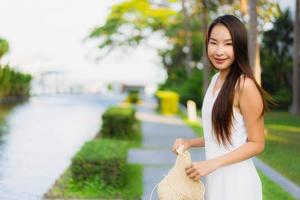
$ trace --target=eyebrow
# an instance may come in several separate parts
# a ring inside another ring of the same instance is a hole
[[[224,41],[226,42],[227,41],[232,41],[232,39],[225,39]],[[217,41],[217,39],[211,38],[209,39],[216,41]]]

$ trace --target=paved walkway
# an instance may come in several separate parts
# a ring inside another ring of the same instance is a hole
[[[161,116],[154,111],[155,107],[155,101],[147,101],[144,105],[136,107],[138,111],[137,116],[142,122],[143,143],[141,149],[130,149],[128,157],[129,163],[136,163],[144,165],[144,175],[143,179],[144,189],[143,200],[149,200],[152,189],[155,187],[173,165],[176,157],[171,151],[174,140],[179,137],[188,138],[193,138],[197,135],[187,126],[184,123],[178,116]],[[268,177],[279,185],[297,199],[300,199],[300,188],[267,165],[255,157],[254,162],[257,168],[264,172]],[[201,160],[205,159],[203,148],[190,149],[193,161]],[[152,200],[158,200],[155,189],[153,193]],[[205,178],[201,179],[205,184]]]

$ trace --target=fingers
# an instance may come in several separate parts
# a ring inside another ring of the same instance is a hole
[[[185,168],[186,174],[188,177],[196,181],[200,180],[200,176],[201,177],[197,170],[195,169],[193,165],[191,165]]]
[[[199,181],[201,176],[199,175],[198,175],[193,178],[195,181]]]
[[[191,165],[187,167],[186,166],[185,171],[187,175],[188,176],[195,171],[197,170],[192,166],[194,165]]]
[[[172,148],[172,152],[173,152],[177,155],[178,154],[177,151],[176,151],[179,146],[183,144],[183,139],[181,138],[177,138],[174,143]]]

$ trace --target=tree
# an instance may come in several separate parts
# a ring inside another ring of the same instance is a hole
[[[300,29],[300,0],[296,0],[295,12],[294,29],[294,36],[293,47],[294,45],[293,54],[293,101],[291,109],[291,112],[295,114],[300,114],[300,79],[299,81],[300,75]]]
[[[238,1],[232,0],[231,2],[229,1],[226,3],[232,3],[231,10],[227,8],[227,12],[239,16],[243,22],[247,25],[248,31],[248,44],[250,67],[251,65],[255,77],[258,83],[261,84],[261,70],[262,72],[260,61],[260,46],[258,42],[258,38],[263,32],[265,28],[266,24],[270,25],[270,23],[273,23],[275,19],[279,14],[278,5],[275,0],[242,0]]]
[[[259,47],[257,39],[258,34],[257,25],[257,0],[249,0],[249,17],[250,15],[248,34],[249,39],[248,41],[249,57],[250,65],[253,69],[256,81],[260,84],[261,84],[261,68],[260,64]]]
[[[8,42],[4,39],[0,38],[0,60],[3,56],[4,55],[9,51],[9,46]]]
[[[292,102],[292,72],[293,68],[292,59],[293,35],[293,23],[290,12],[291,11],[287,10],[283,12],[280,11],[280,15],[273,24],[273,28],[263,33],[263,37],[261,45],[261,63],[263,67],[262,76],[262,84],[265,89],[269,92],[279,105],[276,109],[287,110]]]
[[[147,43],[147,39],[151,37],[153,34],[160,33],[162,39],[168,43],[168,48],[157,48],[162,61],[163,65],[167,72],[168,78],[166,85],[172,85],[173,88],[179,88],[183,83],[191,78],[190,69],[190,63],[195,63],[200,69],[200,61],[203,67],[201,74],[202,91],[205,92],[208,86],[211,75],[211,69],[205,54],[204,37],[207,31],[208,25],[212,17],[216,16],[219,7],[226,4],[232,7],[232,14],[235,14],[240,8],[240,2],[235,0],[157,0],[153,1],[147,0],[129,0],[114,5],[106,21],[103,25],[96,27],[88,37],[98,39],[100,42],[98,46],[104,56],[114,49],[122,47],[128,48]],[[274,10],[269,11],[268,9],[272,6],[274,0],[270,1],[264,0],[259,0],[259,3],[263,2],[268,6],[264,6],[262,10],[267,10],[268,14],[264,15],[260,14],[258,17],[258,22],[264,22],[271,16],[273,16]],[[182,12],[178,12],[175,8],[181,5]],[[187,48],[189,51],[182,51]],[[239,5],[235,8],[235,4]]]
[[[98,47],[101,51],[100,54],[104,56],[116,48],[124,47],[125,48],[137,46],[144,42],[155,33],[158,32],[162,33],[163,37],[167,37],[170,43],[178,44],[183,42],[182,31],[179,39],[177,34],[179,29],[178,24],[181,19],[178,19],[178,13],[166,5],[151,3],[147,0],[130,0],[113,5],[110,13],[107,18],[105,23],[93,29],[88,37],[94,39],[99,39],[99,43]]]

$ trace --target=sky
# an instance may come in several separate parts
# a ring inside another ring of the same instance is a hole
[[[86,81],[90,82],[97,81],[109,82],[112,81],[123,81],[129,83],[135,84],[139,83],[144,84],[160,82],[165,79],[165,73],[160,64],[159,59],[156,55],[156,51],[152,49],[142,47],[133,49],[126,53],[118,51],[97,62],[95,60],[95,52],[96,50],[94,42],[84,42],[83,40],[89,33],[92,28],[98,25],[103,24],[111,6],[119,0],[30,0],[0,0],[0,36],[8,40],[10,47],[10,53],[3,59],[2,63],[9,63],[17,69],[34,74],[45,71],[61,71],[66,73],[68,78],[79,82]]]
[[[122,0],[17,0],[0,0],[0,36],[8,40],[10,47],[10,51],[8,55],[3,58],[2,63],[9,63],[14,67],[25,72],[36,74],[46,71],[60,71],[65,73],[68,80],[71,80],[79,83],[84,82],[94,83],[103,82],[124,82],[134,84],[155,84],[161,82],[166,78],[166,74],[154,49],[143,47],[132,49],[126,53],[119,51],[114,52],[100,61],[95,61],[95,43],[83,41],[93,27],[103,24],[111,6]],[[278,0],[283,8],[294,6],[296,0]]]

